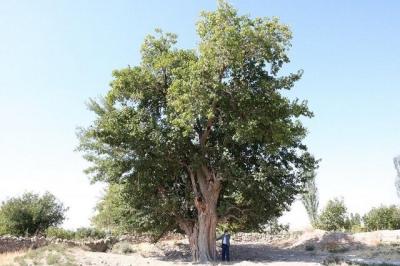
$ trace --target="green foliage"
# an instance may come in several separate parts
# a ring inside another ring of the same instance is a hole
[[[65,218],[65,213],[67,209],[63,205],[63,204],[56,199],[55,196],[47,192],[41,196],[38,194],[30,193],[26,193],[19,197],[12,198],[2,203],[0,210],[0,234],[8,234],[20,236],[28,235],[28,236],[44,232],[47,228],[61,224]]]
[[[64,239],[70,240],[75,239],[79,240],[84,239],[101,239],[106,237],[106,235],[105,231],[99,229],[93,228],[84,228],[84,227],[76,229],[75,231],[63,229],[64,228],[55,227],[51,227],[46,230],[46,236],[49,237]]]
[[[111,184],[106,190],[105,194],[102,198],[98,203],[96,207],[96,214],[92,219],[92,223],[96,228],[104,231],[111,232],[116,234],[127,233],[134,233],[137,227],[139,226],[135,223],[139,221],[135,219],[135,211],[132,207],[129,201],[129,195],[127,196],[125,192],[125,186],[118,184]]]
[[[315,179],[316,175],[314,171],[313,171],[306,173],[306,176],[308,180],[305,185],[305,191],[302,195],[302,202],[308,214],[311,225],[315,226],[318,216],[318,208],[319,204],[318,195],[318,190],[316,186]]]
[[[97,228],[89,228],[81,227],[83,228],[78,228],[75,232],[75,238],[78,239],[101,239],[106,237],[106,233],[104,231],[96,229]]]
[[[400,208],[394,205],[389,206],[383,206],[376,208],[372,208],[363,218],[364,226],[368,231],[383,230],[396,230],[400,229]]]
[[[86,170],[93,180],[120,184],[125,192],[124,200],[131,206],[127,210],[134,210],[132,225],[134,230],[162,232],[176,229],[179,221],[197,221],[198,210],[195,205],[195,198],[207,202],[204,180],[211,186],[218,183],[222,184],[214,192],[218,201],[216,214],[220,220],[234,225],[237,230],[260,230],[264,224],[282,214],[303,190],[306,179],[302,174],[315,168],[316,162],[302,142],[307,132],[300,119],[312,116],[305,101],[285,97],[285,90],[290,90],[301,76],[302,71],[282,76],[279,70],[290,61],[287,54],[290,47],[291,32],[287,26],[280,23],[278,19],[260,18],[252,19],[248,16],[239,16],[234,8],[221,0],[216,11],[202,13],[197,29],[200,40],[198,48],[193,50],[176,48],[177,36],[157,30],[156,35],[146,37],[141,49],[142,59],[140,65],[114,71],[110,91],[98,101],[90,100],[89,107],[97,116],[92,124],[79,132],[80,144],[79,148],[92,166]],[[111,217],[114,213],[112,195],[108,195],[98,208],[105,211],[98,217],[94,218],[94,224],[104,227],[119,225]],[[120,216],[120,210],[115,210],[116,216]],[[123,214],[127,206],[122,206]]]
[[[67,230],[62,228],[56,227],[50,227],[46,230],[45,235],[50,238],[55,238],[71,240],[75,238],[75,232],[71,230]]]
[[[356,214],[351,213],[348,217],[346,217],[345,225],[345,229],[348,231],[355,233],[363,231],[362,223],[362,219],[360,215],[361,214],[355,213]]]
[[[329,200],[327,204],[320,214],[316,223],[316,228],[329,231],[334,231],[343,230],[347,227],[346,223],[347,217],[347,209],[342,199],[336,199]]]

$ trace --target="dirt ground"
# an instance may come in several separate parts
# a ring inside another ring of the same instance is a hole
[[[293,252],[281,250],[262,245],[241,244],[231,246],[231,263],[226,263],[218,262],[214,265],[236,265],[240,266],[251,265],[271,265],[275,266],[282,265],[293,265],[302,266],[321,265],[320,262],[324,259],[321,256],[304,252],[296,251]],[[75,249],[74,254],[77,259],[78,265],[93,265],[124,266],[138,266],[157,265],[161,266],[180,265],[193,265],[188,261],[187,257],[178,258],[174,255],[174,259],[167,257],[163,257],[155,255],[145,255],[138,253],[126,254],[101,253],[85,251],[81,249]]]
[[[233,237],[231,248],[231,262],[227,263],[217,262],[213,265],[232,265],[243,266],[247,265],[258,266],[262,265],[283,266],[289,265],[300,266],[323,265],[344,265],[348,264],[363,265],[400,265],[400,231],[383,231],[350,235],[343,233],[330,233],[317,230],[318,231],[297,232],[279,236],[247,237]],[[0,265],[21,265],[25,266],[34,265],[82,266],[91,265],[118,266],[129,266],[158,265],[162,266],[181,265],[192,265],[190,254],[186,239],[168,239],[155,244],[145,242],[140,243],[124,242],[116,243],[108,252],[92,252],[76,247],[53,245],[24,253],[8,254],[0,254]]]

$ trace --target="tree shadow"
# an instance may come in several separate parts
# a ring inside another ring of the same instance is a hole
[[[252,262],[273,262],[277,261],[294,262],[322,262],[329,254],[323,254],[312,251],[305,251],[272,247],[267,244],[249,244],[239,243],[230,246],[230,256],[231,262],[251,261]],[[164,256],[157,256],[157,260],[180,262],[191,262],[192,257],[188,245],[185,245],[184,249],[166,251]],[[221,261],[221,248],[217,247],[217,262]]]
[[[312,238],[302,242],[298,245],[277,247],[276,245],[269,243],[260,243],[242,242],[234,243],[230,248],[230,258],[232,263],[244,261],[255,262],[291,262],[320,263],[329,260],[345,259],[350,256],[352,251],[365,249],[369,247],[362,243],[354,241],[348,234],[342,233],[330,233],[319,237]],[[181,243],[177,249],[170,250],[165,252],[165,256],[161,257],[156,258],[164,261],[187,262],[191,262],[191,253],[188,245]],[[218,244],[217,249],[217,262],[221,262],[221,248]]]

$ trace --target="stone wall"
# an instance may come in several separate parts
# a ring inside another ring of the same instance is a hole
[[[33,249],[44,246],[48,244],[48,240],[45,239],[47,238],[41,237],[37,237],[27,238],[21,237],[7,236],[4,236],[0,237],[0,253],[12,252],[25,249]]]
[[[34,249],[45,246],[52,243],[57,244],[62,244],[70,246],[78,246],[84,249],[97,252],[103,252],[107,251],[110,247],[118,241],[117,239],[109,238],[102,239],[96,240],[87,240],[79,241],[75,240],[55,239],[56,238],[47,239],[44,237],[31,237],[33,238],[26,237],[2,236],[0,236],[0,253],[13,252],[26,249]]]

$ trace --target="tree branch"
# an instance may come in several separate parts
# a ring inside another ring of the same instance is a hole
[[[206,127],[203,131],[200,138],[200,143],[201,147],[204,147],[206,143],[208,137],[211,132],[211,128],[214,121],[215,117],[210,117],[207,121]]]
[[[195,225],[196,224],[194,220],[190,219],[183,218],[179,216],[176,216],[176,219],[175,219],[180,228],[188,235],[190,235],[191,231],[193,231],[193,228]]]
[[[158,236],[155,237],[152,241],[152,243],[157,243],[166,233],[170,231],[175,224],[173,223],[169,223]]]
[[[197,184],[196,183],[194,174],[191,168],[191,167],[186,164],[184,164],[185,167],[189,175],[191,182],[193,191],[195,195],[195,197],[196,197],[200,196],[199,192],[197,188]]]
[[[200,145],[203,148],[205,145],[207,141],[208,137],[211,132],[211,128],[217,117],[217,113],[216,115],[215,113],[217,109],[217,104],[215,100],[212,104],[212,110],[214,114],[212,117],[208,118],[207,122],[204,129],[199,137]]]
[[[218,218],[218,223],[225,223],[230,219],[234,219],[239,222],[240,222],[240,218],[232,214],[231,214]]]
[[[198,190],[197,185],[195,178],[195,175],[191,167],[186,164],[182,162],[182,164],[186,169],[189,175],[191,181],[192,187],[194,193],[195,199],[194,198],[195,204],[195,205],[198,211],[200,210],[204,210],[205,206],[202,195],[202,191],[200,188],[200,191]],[[200,182],[203,180],[197,180]],[[201,186],[201,182],[199,185]]]
[[[228,219],[232,218],[238,221],[241,219],[239,218],[240,215],[244,215],[244,212],[251,210],[249,209],[242,209],[236,206],[231,205],[226,211],[225,213],[218,218],[219,222],[227,222],[228,220]],[[239,216],[233,213],[236,212],[234,211],[239,212],[239,215]]]

